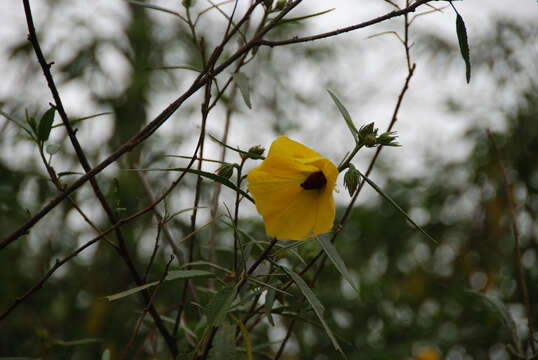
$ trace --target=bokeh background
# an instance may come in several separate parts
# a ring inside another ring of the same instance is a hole
[[[454,12],[443,2],[433,4],[444,11],[417,17],[411,27],[412,59],[418,66],[400,110],[396,127],[402,147],[384,149],[371,177],[440,243],[434,245],[417,232],[370,188],[360,194],[358,203],[335,245],[361,287],[357,295],[331,266],[324,271],[315,289],[326,309],[327,318],[351,359],[411,359],[430,349],[429,355],[447,359],[509,359],[513,333],[498,312],[470,290],[497,298],[515,320],[518,336],[524,344],[528,331],[516,274],[516,261],[508,204],[496,155],[485,131],[490,129],[500,149],[514,196],[522,250],[522,259],[534,311],[534,322],[538,324],[538,221],[538,30],[535,23],[538,7],[535,1],[520,1],[517,7],[503,1],[454,3],[467,25],[473,69],[471,84],[465,84],[465,68],[458,49]],[[73,119],[101,113],[107,114],[77,123],[77,135],[93,165],[106,157],[187,88],[197,73],[162,67],[200,66],[187,30],[175,16],[122,1],[37,1],[31,2],[38,34],[47,60],[55,62],[52,69],[68,114]],[[237,95],[227,143],[246,149],[257,144],[268,147],[273,139],[282,134],[308,145],[337,163],[353,145],[353,140],[325,89],[334,89],[359,126],[373,121],[381,130],[387,126],[407,72],[403,47],[393,35],[371,36],[390,31],[402,32],[402,19],[397,19],[328,40],[262,50],[244,70],[251,83],[252,110]],[[104,241],[61,268],[38,292],[0,324],[0,356],[95,359],[108,347],[116,355],[128,340],[142,306],[135,297],[108,303],[102,297],[133,286],[127,271]],[[31,287],[55,263],[95,235],[66,201],[37,225],[29,235],[0,252],[0,311]],[[121,206],[126,216],[140,209],[147,201],[137,177],[126,170],[137,164],[143,167],[179,167],[186,161],[162,157],[166,154],[191,156],[199,128],[201,95],[194,95],[155,135],[96,177],[110,199]],[[2,115],[0,119],[0,229],[7,235],[56,194],[34,145],[19,128]],[[52,100],[29,43],[21,2],[0,2],[0,72],[0,111],[22,121],[25,111],[38,117]],[[280,26],[269,37],[279,39],[322,32],[364,21],[393,9],[383,0],[333,2],[306,1],[293,16],[300,16],[335,7],[334,11],[319,17]],[[285,359],[332,359],[336,355],[324,332],[313,323],[300,322],[286,350]],[[148,258],[155,236],[155,222],[148,216],[124,227],[131,248],[141,265]],[[60,148],[51,161],[57,172],[82,171],[62,128],[54,128],[49,143]],[[200,18],[199,29],[209,47],[217,44],[227,20],[215,10]],[[74,199],[100,227],[106,228],[106,218],[87,184],[75,193]],[[166,202],[170,213],[192,206],[195,177],[191,177]],[[263,225],[253,206],[242,204],[241,226],[263,238]],[[256,335],[273,342],[283,338],[289,318],[282,316],[274,327],[265,323]],[[212,134],[222,137],[228,98],[209,115],[208,128]],[[229,259],[230,229],[219,222],[217,262]],[[179,240],[189,233],[188,213],[175,217],[169,226]],[[164,189],[175,174],[148,173],[148,180],[156,193]],[[172,284],[159,295],[156,305],[165,311],[181,287]],[[201,206],[211,206],[215,185],[207,180],[203,186]],[[361,149],[355,165],[364,170],[375,152]],[[339,178],[338,216],[350,199]],[[151,3],[182,12],[180,1],[162,0]],[[298,250],[306,258],[317,252],[316,244],[308,242]],[[207,229],[200,233],[200,257],[207,257]],[[208,141],[207,157],[219,158],[221,146]],[[163,269],[170,250],[165,248],[159,253],[156,268]],[[58,342],[98,337],[101,341],[81,345]],[[234,194],[223,189],[221,204],[232,204]],[[140,345],[137,355],[144,358],[154,350]],[[199,224],[209,221],[209,210],[201,210]],[[210,5],[198,0],[194,11]],[[227,153],[227,160],[238,161],[235,154]],[[67,174],[62,180],[69,182],[76,177]],[[222,7],[231,12],[232,3]]]

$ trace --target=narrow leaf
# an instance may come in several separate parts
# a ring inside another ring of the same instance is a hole
[[[214,136],[210,134],[207,135],[214,141],[229,149],[238,153],[249,157],[253,159],[264,159],[266,158],[262,155],[251,153],[250,152],[241,150],[228,145],[218,139]]]
[[[421,227],[413,221],[407,213],[387,194],[380,189],[376,184],[364,175],[358,170],[357,171],[367,183],[392,205],[395,209],[399,212],[418,230],[425,236],[433,242],[437,244],[438,242]]]
[[[52,125],[54,120],[55,110],[54,108],[50,108],[45,112],[41,118],[39,123],[37,135],[39,140],[44,142],[48,140],[51,131]]]
[[[347,268],[343,260],[330,240],[325,237],[318,236],[314,237],[321,246],[328,257],[340,273],[357,293],[359,293],[359,289],[354,282],[352,277]]]
[[[348,111],[347,110],[337,97],[331,90],[327,90],[329,94],[339,110],[347,124],[354,139],[357,144],[360,142],[358,131],[354,124]]]
[[[249,200],[254,203],[253,198],[244,191],[227,179],[221,176],[216,175],[216,174],[199,170],[187,168],[156,168],[154,169],[127,169],[130,171],[182,171],[202,176],[213,180],[239,193]]]
[[[215,295],[206,308],[206,313],[208,324],[208,328],[220,325],[225,318],[234,299],[236,294],[236,287],[224,287]]]
[[[76,346],[94,343],[102,342],[103,340],[99,338],[85,338],[87,339],[82,339],[69,341],[57,340],[55,342],[56,345],[63,346]]]
[[[210,351],[209,356],[209,360],[231,360],[236,359],[237,353],[235,342],[236,326],[223,326],[218,330],[216,334],[213,342],[213,346]]]
[[[170,271],[164,281],[169,281],[181,279],[206,278],[211,278],[216,276],[215,274],[210,272],[199,270],[182,270],[178,271]],[[149,283],[143,285],[120,292],[112,295],[107,296],[103,297],[109,301],[114,301],[127,296],[131,295],[148,288],[157,285],[158,281],[153,282]]]
[[[234,316],[231,313],[230,315],[232,318],[238,325],[240,329],[241,333],[243,337],[243,341],[245,345],[245,349],[247,357],[247,360],[251,360],[253,359],[252,354],[252,347],[250,339],[249,333],[242,321],[238,319]]]
[[[335,10],[335,8],[331,8],[331,9],[326,10],[308,15],[292,18],[284,19],[278,22],[276,26],[281,25],[290,22],[299,22],[299,21],[315,17],[326,14]]]
[[[297,274],[290,269],[283,266],[282,268],[291,278],[297,286],[301,291],[309,303],[312,307],[319,320],[323,326],[332,343],[336,350],[342,354],[342,350],[339,345],[331,330],[328,326],[323,317],[324,310],[323,306],[319,300],[303,279]]]
[[[274,289],[269,289],[266,294],[264,308],[266,316],[268,320],[272,326],[275,326],[275,324],[271,314],[275,298],[276,293]]]
[[[466,67],[466,80],[468,84],[470,82],[471,72],[471,68],[470,55],[466,27],[462,17],[457,13],[456,23],[456,27],[458,40],[461,54],[465,63]]]
[[[245,103],[249,109],[253,109],[252,108],[250,97],[250,93],[249,80],[244,74],[238,72],[233,74],[233,78],[240,90],[242,96]]]

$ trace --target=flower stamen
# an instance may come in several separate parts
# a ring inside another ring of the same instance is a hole
[[[301,187],[305,189],[306,190],[319,189],[323,188],[326,184],[327,180],[325,176],[322,171],[316,171],[318,172],[311,173],[301,185]]]

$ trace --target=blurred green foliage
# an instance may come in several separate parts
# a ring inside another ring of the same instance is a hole
[[[322,273],[314,290],[325,307],[326,318],[350,359],[404,359],[414,357],[422,346],[434,348],[447,359],[503,359],[509,356],[503,345],[512,342],[512,335],[495,312],[468,289],[495,295],[514,314],[520,314],[517,320],[521,340],[526,338],[521,297],[517,281],[514,248],[506,196],[494,152],[483,128],[473,129],[465,137],[474,144],[469,157],[460,163],[453,163],[425,179],[391,180],[383,187],[404,209],[408,209],[441,244],[434,244],[421,237],[387,202],[356,206],[335,245],[360,286],[359,296],[330,264]],[[97,246],[63,266],[45,285],[0,323],[0,356],[24,356],[48,359],[97,359],[108,348],[112,359],[119,357],[144,306],[135,295],[110,303],[101,298],[134,286],[127,270],[112,247],[102,240]],[[63,82],[80,81],[100,71],[99,46],[113,46],[128,59],[129,77],[121,92],[105,95],[94,94],[100,104],[113,110],[113,127],[102,146],[87,148],[94,162],[136,133],[148,120],[148,100],[157,86],[182,86],[182,80],[149,69],[164,64],[171,51],[184,50],[188,66],[199,67],[202,61],[194,56],[187,28],[175,26],[165,35],[160,34],[154,17],[140,6],[128,5],[128,20],[124,26],[125,38],[102,39],[97,36],[79,48],[69,61],[57,66]],[[538,86],[535,75],[518,89],[516,106],[504,110],[506,130],[495,135],[510,177],[520,225],[523,261],[535,316],[538,306],[537,226],[538,198]],[[0,311],[6,309],[16,297],[26,293],[58,258],[67,255],[93,236],[92,232],[72,219],[77,216],[67,200],[43,221],[29,235],[0,252]],[[36,211],[56,192],[38,162],[25,159],[24,165],[0,160],[0,227],[6,235]],[[317,100],[304,97],[287,82],[293,69],[274,59],[276,53],[263,50],[258,65],[265,70],[252,74],[251,81],[268,82],[267,93],[258,94],[260,110],[271,109],[273,130],[280,134],[300,125],[288,117],[282,99],[288,96],[311,107]],[[532,39],[525,43],[527,27],[499,21],[497,31],[483,42],[491,46],[472,56],[474,69],[501,64],[517,75],[527,68],[512,57],[514,47],[532,46]],[[297,326],[285,359],[331,359],[337,355],[313,314],[303,310]],[[101,174],[97,178],[122,216],[133,213],[145,203],[144,191],[134,174],[122,171],[112,176]],[[130,252],[141,270],[148,260],[148,246],[138,242],[155,237],[155,223],[149,215],[123,227]],[[135,345],[135,358],[166,357],[167,353],[148,315]],[[157,309],[173,324],[178,296],[183,290],[182,282],[171,282],[162,287],[155,302]],[[301,57],[313,64],[331,59],[330,47],[325,44],[286,48],[288,60]],[[121,161],[122,168],[153,159],[168,149],[153,138]],[[266,323],[252,334],[255,352],[267,350],[268,342],[285,336],[283,330]],[[25,41],[14,47],[11,55],[23,64],[34,63],[33,55]],[[450,58],[459,50],[430,35],[437,57]],[[22,114],[26,104],[18,98],[0,99],[7,113]],[[176,217],[169,224],[178,239],[189,233],[187,217]],[[159,279],[168,259],[167,251],[159,251],[149,281]],[[263,226],[257,218],[242,221],[242,227],[258,238],[264,238]],[[200,289],[200,306],[207,306],[212,297],[205,280],[193,280]],[[70,169],[76,158],[65,147],[58,156],[61,169]],[[1,146],[14,148],[26,142],[22,133],[13,138],[0,137]],[[74,196],[90,212],[96,204],[87,190]],[[303,258],[311,258],[320,248],[310,241],[297,250]],[[232,256],[223,242],[216,252],[221,264],[230,264]],[[218,236],[231,238],[230,227],[218,222]],[[192,308],[184,315],[190,328],[200,330],[201,326],[189,320],[195,318]],[[272,314],[280,326],[288,324],[292,317]],[[204,184],[202,195],[208,203],[214,187]],[[200,241],[197,252],[207,259],[207,241]],[[181,348],[189,349],[183,329],[178,332]],[[287,24],[277,28],[282,36],[298,25]],[[299,265],[298,257],[288,252],[289,265]],[[98,215],[97,225],[103,230],[108,224]],[[505,73],[496,80],[500,87],[507,81]],[[277,293],[274,308],[281,306],[282,295]],[[463,105],[452,108],[464,114],[469,110]],[[191,134],[178,133],[176,140],[183,141]],[[86,344],[67,342],[87,338]],[[226,343],[221,332],[217,340]],[[153,185],[162,179],[153,177]]]

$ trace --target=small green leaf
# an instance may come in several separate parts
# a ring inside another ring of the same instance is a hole
[[[165,281],[169,281],[181,279],[206,278],[210,278],[215,277],[215,274],[210,272],[199,270],[180,270],[178,271],[169,271]],[[109,301],[114,301],[127,296],[131,295],[148,288],[156,285],[160,282],[156,281],[149,283],[143,285],[120,292],[112,295],[107,296],[103,297]]]
[[[52,125],[54,120],[55,110],[54,108],[50,108],[45,112],[41,118],[39,123],[37,135],[38,135],[38,140],[44,142],[48,140],[51,131]]]
[[[456,27],[458,40],[461,54],[465,63],[466,67],[466,80],[468,84],[470,82],[471,72],[470,52],[469,49],[467,33],[465,24],[462,17],[457,13],[456,23]]]
[[[387,194],[380,189],[376,184],[364,175],[358,170],[357,171],[367,183],[392,205],[395,209],[399,212],[418,230],[425,236],[433,242],[437,244],[438,242],[421,227],[413,221],[407,213]]]
[[[340,273],[357,293],[359,293],[359,289],[354,282],[343,260],[340,256],[333,244],[326,237],[320,236],[315,237],[315,238],[336,268]]]
[[[235,344],[236,326],[222,326],[217,332],[214,338],[213,345],[210,351],[209,356],[209,360],[231,360],[236,359],[237,354],[237,350]]]
[[[275,326],[275,324],[271,314],[275,298],[276,292],[272,289],[268,289],[267,293],[266,294],[264,308],[266,316],[268,320],[272,326]]]
[[[242,96],[245,103],[249,109],[253,109],[252,108],[250,97],[250,91],[249,80],[246,75],[238,72],[233,74],[233,78],[240,90]]]
[[[236,293],[236,287],[224,287],[215,295],[206,308],[206,313],[208,324],[208,328],[211,328],[213,326],[217,326],[221,324],[225,318],[235,297]]]
[[[319,320],[323,326],[333,345],[338,352],[345,356],[342,351],[338,343],[331,330],[328,326],[323,317],[324,310],[323,306],[319,300],[303,279],[297,274],[290,269],[283,266],[282,265],[282,269],[286,272],[301,291],[309,303],[312,307]]]
[[[347,110],[337,97],[331,90],[327,90],[329,94],[339,110],[347,124],[354,139],[357,144],[360,142],[360,137],[359,139],[358,131],[354,124],[348,111]]]

